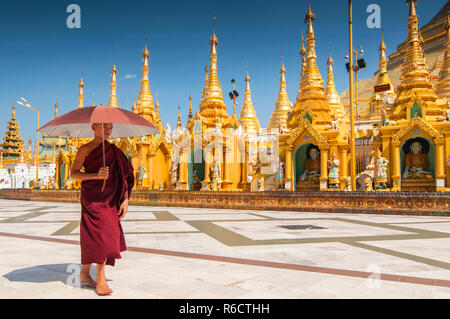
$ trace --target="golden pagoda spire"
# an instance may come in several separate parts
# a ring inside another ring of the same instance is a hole
[[[342,105],[340,97],[336,89],[334,81],[334,73],[333,68],[334,62],[331,56],[331,48],[330,51],[329,58],[327,61],[328,68],[327,83],[325,94],[327,99],[328,104],[332,107],[339,117],[343,117],[344,116],[344,112],[343,105]]]
[[[202,117],[202,121],[206,124],[208,128],[212,127],[216,127],[216,119],[219,118],[221,122],[222,128],[229,124],[229,117],[226,111],[226,106],[222,94],[222,90],[218,79],[217,60],[217,51],[218,39],[215,33],[214,29],[210,40],[211,52],[207,78],[203,92],[203,96],[201,100],[201,104],[199,105],[200,113]]]
[[[25,163],[24,152],[24,143],[23,140],[20,144],[19,151],[19,163]]]
[[[205,95],[205,91],[208,85],[208,66],[206,66],[205,69],[205,86],[202,92],[202,99]]]
[[[80,81],[78,85],[79,86],[78,103],[78,108],[83,108],[84,106],[84,95],[83,90],[84,88],[83,75],[81,72],[81,76]]]
[[[447,34],[446,47],[444,56],[443,61],[443,65],[440,71],[439,76],[438,82],[436,86],[436,94],[440,97],[450,98],[450,16],[447,14],[447,22],[446,26]]]
[[[55,105],[54,118],[57,118],[58,116],[58,106],[57,97],[56,100]]]
[[[268,126],[268,130],[273,128],[276,129],[287,129],[287,124],[288,112],[290,111],[291,103],[288,96],[286,88],[286,79],[285,75],[286,71],[284,64],[284,61],[282,61],[282,65],[280,71],[281,76],[280,77],[280,87],[278,96],[277,100],[275,104],[275,109],[270,118]]]
[[[246,83],[246,87],[244,95],[244,100],[242,108],[239,117],[238,122],[242,125],[244,132],[248,134],[253,135],[259,132],[260,128],[260,124],[255,111],[252,101],[251,97],[250,82],[250,78],[247,70],[245,79]]]
[[[4,152],[0,151],[0,169],[4,169],[3,160],[3,153]]]
[[[384,39],[383,32],[382,35],[381,42],[379,48],[380,53],[379,58],[379,72],[377,77],[376,80],[375,86],[390,84],[390,90],[386,91],[387,92],[391,94],[394,94],[394,92],[392,84],[390,79],[388,75],[387,67],[387,63],[386,52],[387,48],[385,44]]]
[[[331,118],[330,109],[325,94],[324,94],[323,81],[316,62],[317,58],[316,56],[315,43],[316,39],[314,34],[313,23],[315,16],[309,3],[309,7],[305,17],[305,22],[308,26],[308,30],[306,40],[307,45],[306,62],[305,66],[303,69],[303,74],[300,85],[300,89],[295,106],[292,111],[292,116],[288,126],[291,128],[297,127],[298,121],[303,120],[299,118],[306,108],[309,108],[311,112],[310,116],[315,118],[315,125],[324,126],[331,124]]]
[[[390,120],[409,120],[406,116],[416,100],[417,97],[423,101],[420,107],[426,110],[426,117],[435,121],[440,116],[444,114],[444,109],[436,104],[437,97],[432,88],[430,73],[426,61],[419,34],[418,22],[414,0],[406,0],[409,4],[408,38],[405,58],[403,64],[401,77],[400,78],[401,82],[397,89],[397,97],[394,104],[394,110],[388,114]]]
[[[189,97],[189,109],[188,118],[188,122],[193,116],[193,109],[191,95]]]
[[[178,115],[177,126],[175,127],[180,128],[182,127],[181,120],[181,108],[179,104],[178,106]]]
[[[136,100],[137,99],[133,98],[132,111],[132,112],[136,113]]]
[[[137,105],[138,113],[141,114],[149,114],[154,111],[153,98],[150,90],[149,79],[149,58],[150,54],[147,48],[147,39],[145,39],[145,47],[142,53],[143,64],[142,73],[141,85],[138,97]]]
[[[304,38],[303,31],[302,29],[301,42],[301,48],[299,52],[302,58],[301,59],[301,68],[300,77],[299,86],[297,94],[297,98],[299,97],[301,93],[302,83],[303,78],[306,67],[306,57],[305,57],[307,52],[305,47],[304,44]]]
[[[108,104],[108,106],[118,108],[118,104],[116,91],[117,85],[116,81],[117,69],[115,64],[114,64],[112,69],[111,70],[111,83],[110,85],[111,89],[110,96]]]
[[[11,121],[15,121],[15,106],[13,103],[12,108],[12,110]]]

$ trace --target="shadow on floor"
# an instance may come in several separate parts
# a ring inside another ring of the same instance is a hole
[[[14,270],[2,276],[12,282],[26,282],[37,283],[60,282],[71,287],[80,287],[79,280],[79,276],[81,268],[81,264],[72,264],[67,263],[63,264],[55,264],[41,265]],[[92,278],[96,279],[96,266],[92,265],[90,273]],[[81,287],[85,287],[82,284]]]

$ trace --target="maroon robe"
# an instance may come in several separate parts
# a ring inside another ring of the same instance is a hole
[[[116,258],[121,258],[120,252],[125,251],[127,247],[126,246],[124,235],[118,214],[120,205],[125,199],[125,194],[128,190],[129,197],[134,184],[134,179],[133,168],[130,162],[120,149],[105,140],[105,163],[109,170],[109,177],[106,181],[106,185],[103,193],[101,190],[103,183],[103,179],[89,180],[83,181],[81,185],[81,199],[82,213],[80,229],[81,263],[86,264],[96,263],[100,264],[104,263],[106,258],[106,264],[114,266]],[[102,143],[88,154],[83,165],[86,173],[96,173],[103,166]]]

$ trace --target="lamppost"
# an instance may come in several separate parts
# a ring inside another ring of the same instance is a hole
[[[355,74],[355,101],[356,119],[360,118],[359,117],[358,106],[358,81],[357,72],[361,69],[365,68],[366,66],[365,60],[362,57],[364,55],[364,51],[361,45],[357,47],[359,47],[360,48],[359,53],[362,58],[358,59],[358,50],[354,50],[354,58],[355,63],[353,66],[353,71]],[[347,55],[345,59],[346,63],[347,71],[349,71],[349,56]]]
[[[239,95],[237,91],[236,92],[235,84],[235,80],[234,77],[231,81],[232,84],[233,82],[233,91],[229,92],[230,99],[233,100],[233,114],[235,114],[236,104],[236,99]]]
[[[39,111],[36,109],[31,105],[28,102],[25,98],[21,97],[20,99],[24,102],[18,101],[16,102],[21,105],[29,108],[37,112],[37,128],[36,151],[36,188],[38,185],[38,173],[39,153],[39,131],[38,131],[40,126],[39,125]]]

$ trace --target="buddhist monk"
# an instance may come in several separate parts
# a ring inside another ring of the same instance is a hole
[[[126,214],[128,209],[128,201],[134,182],[133,168],[130,162],[120,149],[107,141],[111,133],[113,125],[109,123],[103,124],[104,130],[102,138],[102,124],[95,123],[91,126],[95,136],[92,141],[80,147],[77,152],[76,157],[71,169],[71,178],[81,180],[81,200],[82,213],[80,227],[81,265],[80,282],[95,288],[98,295],[108,295],[113,292],[106,283],[105,270],[105,265],[115,266],[115,259],[121,258],[120,253],[126,250],[126,243],[120,222]],[[93,263],[97,264],[97,274],[95,282],[90,275],[90,268]],[[103,167],[103,151],[102,142],[103,138],[105,145],[105,167]],[[106,180],[105,188],[102,192],[103,181]]]

